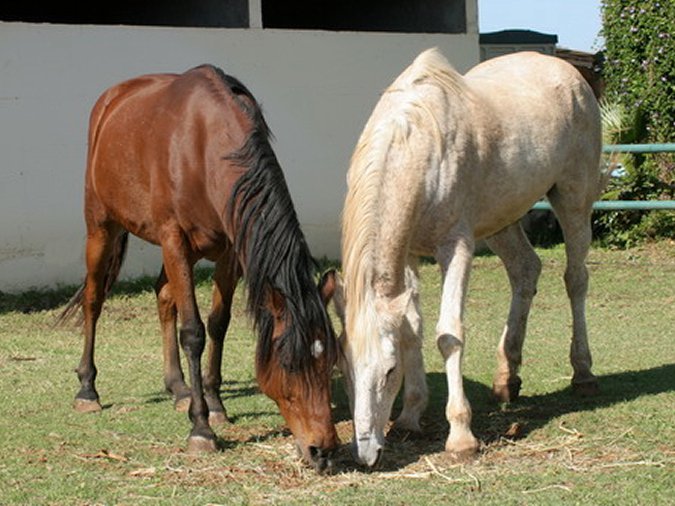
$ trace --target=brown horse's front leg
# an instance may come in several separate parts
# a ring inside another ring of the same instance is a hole
[[[188,451],[193,452],[212,451],[216,449],[216,438],[209,424],[209,409],[205,400],[202,382],[200,361],[205,345],[205,330],[202,322],[197,320],[180,327],[180,341],[188,361],[191,386],[191,401],[188,413],[193,425],[188,442]]]
[[[209,424],[208,417],[209,412],[205,399],[201,371],[201,358],[205,345],[205,330],[199,314],[194,292],[193,269],[194,260],[190,258],[190,250],[182,234],[178,229],[168,230],[162,242],[162,250],[165,270],[181,323],[179,335],[181,344],[188,362],[191,390],[191,400],[188,414],[193,425],[188,441],[188,452],[215,451],[216,447],[216,437]]]
[[[209,336],[207,365],[204,375],[205,398],[209,408],[209,420],[212,425],[228,423],[227,415],[220,396],[220,389],[222,382],[221,368],[224,339],[229,325],[231,314],[231,308],[233,296],[239,276],[236,260],[226,250],[216,263],[216,269],[214,275],[214,284],[212,298],[212,306],[208,321],[208,332]]]
[[[209,411],[209,422],[214,425],[221,425],[229,422],[225,408],[220,397],[220,389],[222,382],[221,370],[222,356],[224,338],[229,321],[229,310],[225,313],[220,305],[214,305],[208,321],[208,329],[209,337],[207,365],[204,374],[204,392]],[[214,286],[214,291],[217,290]]]

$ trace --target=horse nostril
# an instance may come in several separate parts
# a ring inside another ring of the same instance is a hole
[[[383,448],[380,448],[375,455],[375,460],[373,460],[372,464],[367,464],[369,469],[374,469],[378,467],[382,461]]]
[[[381,462],[383,454],[383,449],[381,448],[377,450],[376,460],[375,458],[375,460],[371,467],[372,468],[378,467]]]
[[[335,449],[330,450],[319,447],[311,446],[307,448],[311,459],[311,464],[319,474],[332,474],[334,471],[334,465],[332,459],[333,454],[335,453]]]
[[[321,448],[314,446],[309,446],[308,451],[309,449],[310,458],[311,456],[312,460],[316,460],[320,459],[323,455],[323,451]]]

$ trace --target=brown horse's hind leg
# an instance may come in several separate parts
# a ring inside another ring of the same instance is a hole
[[[587,334],[585,311],[585,304],[588,286],[588,273],[585,262],[590,245],[592,236],[590,220],[592,200],[585,205],[580,205],[575,202],[567,202],[578,197],[572,193],[563,195],[554,188],[549,194],[549,199],[556,214],[564,234],[567,262],[564,278],[566,289],[571,305],[573,321],[573,333],[570,351],[570,359],[574,372],[572,383],[573,390],[580,395],[592,395],[598,393],[598,384],[597,379],[591,371],[592,359]]]
[[[120,230],[112,226],[90,227],[86,243],[86,257],[87,273],[83,292],[82,305],[84,317],[84,346],[80,364],[76,370],[81,386],[74,402],[74,409],[81,412],[94,412],[102,409],[95,386],[97,371],[94,361],[94,355],[96,326],[106,293],[106,285],[111,283],[110,276],[116,277],[118,267],[113,266],[116,260],[120,261],[123,252],[116,252],[117,241],[120,237]]]
[[[174,406],[177,411],[187,412],[190,404],[190,390],[184,380],[184,375],[181,368],[176,327],[177,319],[177,311],[165,271],[163,266],[155,286],[159,318],[163,337],[163,369],[165,388],[174,396]]]
[[[230,320],[232,299],[239,276],[236,260],[226,251],[220,258],[216,264],[215,276],[212,299],[212,308],[208,320],[208,332],[209,336],[207,365],[204,377],[205,398],[209,409],[209,421],[212,425],[223,424],[229,422],[227,415],[220,396],[220,389],[222,382],[221,369],[223,345],[224,340]]]
[[[508,402],[515,400],[519,395],[521,380],[517,373],[522,361],[522,351],[526,330],[527,320],[541,270],[541,262],[530,244],[519,223],[515,223],[486,240],[487,244],[501,259],[507,271],[511,287],[512,297],[508,318],[497,349],[497,369],[493,382],[493,394],[499,402]]]
[[[205,345],[205,331],[204,326],[200,318],[194,292],[193,269],[193,261],[190,257],[190,251],[180,230],[166,227],[161,243],[165,270],[180,319],[181,327],[179,332],[181,345],[188,361],[191,390],[191,400],[189,410],[189,417],[193,424],[188,443],[188,450],[192,452],[205,451],[214,451],[216,447],[216,439],[208,421],[208,409],[204,397],[200,361]]]

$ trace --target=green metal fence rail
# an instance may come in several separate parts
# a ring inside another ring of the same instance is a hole
[[[593,204],[593,210],[675,210],[675,200],[641,201],[611,200],[605,201],[598,201]],[[621,144],[607,145],[603,146],[603,152],[608,153],[654,153],[675,152],[675,143],[662,143],[660,144]],[[534,210],[551,210],[551,204],[547,201],[539,201],[531,208]]]
[[[621,144],[607,145],[603,146],[603,152],[608,153],[622,152],[629,153],[652,153],[675,152],[675,143],[662,143],[660,144]]]
[[[598,201],[593,204],[593,209],[596,210],[675,210],[675,200],[651,201],[637,201],[615,200],[610,200],[606,201]],[[547,201],[539,201],[533,205],[532,210],[551,210],[551,204]]]

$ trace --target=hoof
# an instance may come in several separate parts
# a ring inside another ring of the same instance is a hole
[[[504,403],[512,402],[518,399],[522,382],[520,378],[516,377],[513,381],[505,384],[493,384],[492,392],[495,399],[499,402],[506,402]]]
[[[73,404],[73,408],[78,412],[83,413],[99,412],[102,411],[102,406],[98,400],[92,400],[76,398]]]
[[[217,448],[215,439],[207,438],[199,436],[192,436],[188,439],[188,443],[187,452],[190,454],[194,454],[211,453],[215,452]]]
[[[190,396],[189,396],[178,399],[176,399],[174,403],[174,407],[175,411],[182,413],[184,413],[188,412],[191,401],[191,400]]]
[[[592,378],[592,379],[581,382],[572,382],[572,387],[574,394],[583,397],[589,397],[597,395],[600,391],[598,382],[596,378]]]
[[[474,447],[471,447],[460,450],[450,450],[446,448],[446,455],[453,463],[462,464],[468,463],[473,461],[477,458],[478,454],[478,446]]]
[[[225,412],[219,411],[210,411],[208,420],[211,427],[225,425],[231,423],[227,416]]]
[[[467,463],[472,461],[477,458],[478,452],[478,446],[474,447],[467,448],[460,450],[451,450],[446,447],[446,451],[449,458],[454,462],[459,464],[462,463]]]
[[[470,437],[466,437],[460,440],[453,440],[449,437],[445,445],[445,450],[453,461],[458,462],[465,462],[471,460],[477,455],[479,448],[479,441],[471,435]]]

